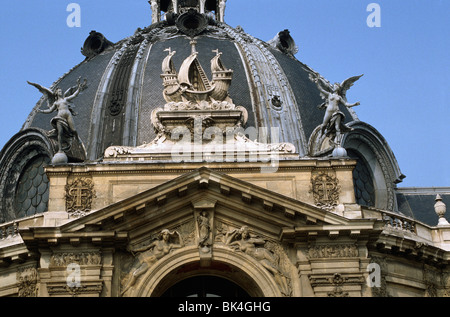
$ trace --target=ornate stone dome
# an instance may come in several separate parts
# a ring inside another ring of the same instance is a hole
[[[276,128],[278,133],[270,139],[273,143],[290,145],[288,152],[300,159],[304,157],[330,157],[333,151],[333,139],[328,135],[320,134],[325,112],[320,106],[324,104],[323,89],[332,90],[334,86],[296,58],[298,49],[288,30],[281,30],[271,41],[265,42],[246,33],[241,27],[234,28],[224,23],[225,1],[204,0],[150,1],[153,13],[151,25],[116,43],[112,43],[101,33],[92,30],[81,51],[86,59],[60,78],[47,90],[40,87],[44,94],[30,114],[21,131],[8,142],[2,152],[0,173],[3,219],[8,221],[19,216],[32,215],[43,210],[48,199],[44,192],[45,176],[35,180],[26,169],[51,162],[62,146],[56,134],[57,125],[52,114],[39,112],[49,107],[48,90],[55,91],[59,88],[67,96],[82,87],[74,100],[74,132],[68,126],[66,133],[76,132],[75,141],[69,144],[68,163],[99,162],[105,158],[105,152],[112,147],[133,148],[156,142],[160,133],[155,113],[159,109],[167,111],[168,96],[177,93],[181,95],[190,90],[197,92],[207,92],[223,83],[224,87],[223,96],[192,94],[198,111],[207,97],[209,105],[219,102],[222,111],[238,110],[236,120],[245,129]],[[339,140],[339,147],[344,147],[351,156],[359,159],[361,165],[356,171],[371,181],[356,183],[358,199],[366,204],[392,210],[396,210],[395,185],[403,177],[386,141],[373,127],[359,120],[352,108],[341,105],[338,115],[347,129]],[[17,183],[31,181],[44,189],[40,197],[31,194],[27,202]],[[32,205],[26,215],[13,214],[20,195],[20,205]],[[171,101],[188,109],[191,101],[180,97]],[[189,117],[177,116],[177,120],[189,120]],[[220,79],[222,73],[229,77]]]

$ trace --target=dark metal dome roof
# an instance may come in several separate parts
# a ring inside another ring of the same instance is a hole
[[[245,108],[249,112],[248,127],[280,127],[280,141],[294,144],[300,156],[308,155],[308,141],[315,128],[322,123],[323,111],[317,108],[323,101],[316,85],[308,78],[313,71],[294,57],[296,46],[288,30],[281,31],[271,42],[264,42],[247,34],[240,28],[235,29],[206,15],[191,10],[177,18],[172,16],[145,29],[138,29],[134,35],[115,44],[110,42],[100,33],[92,31],[84,44],[82,53],[86,56],[85,60],[55,82],[54,87],[59,87],[64,91],[75,85],[79,77],[87,80],[88,86],[74,101],[76,111],[75,124],[80,138],[86,148],[88,160],[99,160],[108,146],[138,146],[152,141],[156,137],[149,119],[153,110],[164,105],[163,84],[161,77],[161,65],[167,54],[165,50],[169,48],[177,52],[173,59],[177,68],[190,53],[190,42],[194,37],[197,42],[198,59],[202,65],[207,65],[217,49],[222,53],[222,62],[235,73],[228,93],[236,104]],[[51,115],[36,112],[38,108],[45,109],[47,100],[43,97],[29,116],[24,128],[38,128],[51,131]],[[353,121],[353,115],[345,108],[346,120]],[[207,77],[212,73],[205,66]]]
[[[209,85],[216,80],[226,82],[225,99],[209,99],[210,106],[216,102],[230,104],[239,123],[250,129],[277,129],[278,139],[271,139],[269,143],[288,145],[285,149],[296,159],[303,157],[328,157],[333,149],[333,142],[323,130],[324,111],[321,107],[324,103],[322,92],[324,88],[334,92],[333,85],[295,57],[298,49],[288,30],[282,30],[268,43],[246,34],[241,27],[233,28],[223,22],[224,8],[217,8],[225,1],[180,1],[178,8],[173,8],[174,1],[154,1],[150,3],[160,8],[153,15],[153,24],[116,43],[112,43],[101,33],[92,30],[81,49],[86,59],[56,81],[49,90],[72,92],[75,86],[80,92],[73,101],[75,133],[67,152],[69,163],[105,161],[111,147],[134,148],[153,143],[161,134],[152,115],[168,105],[167,91],[173,83],[182,85],[179,79],[170,77],[186,65],[186,61],[197,63],[194,71],[182,76],[187,82],[193,79],[204,83],[203,90],[213,90]],[[48,197],[44,190],[36,194],[24,195],[29,182],[35,182],[38,188],[46,189],[46,179],[27,172],[32,168],[39,167],[58,156],[62,143],[55,136],[55,130],[63,131],[55,125],[55,115],[40,112],[49,106],[48,95],[44,94],[31,112],[21,131],[8,142],[0,153],[0,201],[0,222],[24,217],[23,209],[14,206],[27,206],[26,215],[32,215],[45,209]],[[368,177],[374,185],[356,182],[355,190],[361,201],[377,208],[399,211],[394,186],[404,177],[388,144],[376,129],[359,120],[349,105],[339,104],[339,119],[343,118],[348,129],[339,144],[362,164],[355,172]],[[81,90],[80,83],[85,81],[88,85]],[[350,86],[346,80],[339,89]]]

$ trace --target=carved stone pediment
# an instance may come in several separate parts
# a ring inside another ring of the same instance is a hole
[[[232,218],[235,223],[241,226],[250,225],[255,228],[259,228],[268,236],[278,239],[281,232],[287,237],[295,233],[305,232],[311,230],[332,231],[332,227],[338,230],[351,230],[353,235],[373,226],[373,221],[353,220],[345,218],[324,209],[272,191],[222,173],[204,167],[193,171],[153,188],[96,211],[92,211],[88,214],[52,230],[58,233],[59,238],[64,239],[65,235],[72,235],[78,232],[86,237],[94,237],[101,232],[105,239],[119,239],[128,236],[133,243],[141,243],[149,232],[166,228],[172,230],[181,225],[192,221],[194,223],[203,211],[209,212],[214,210],[214,217],[223,219]],[[25,240],[34,233],[44,231],[50,235],[50,231],[37,227],[21,231]]]
[[[202,210],[202,203],[207,207],[207,202],[214,202],[216,208],[225,208],[229,214],[232,210],[237,218],[244,215],[248,220],[242,221],[242,225],[254,224],[260,222],[269,224],[273,229],[263,229],[277,237],[283,228],[292,228],[310,225],[343,225],[350,220],[313,205],[305,203],[222,173],[205,168],[200,168],[168,182],[100,210],[94,211],[83,217],[64,226],[66,230],[70,231],[89,226],[97,226],[99,230],[109,230],[124,231],[129,230],[129,219],[133,219],[134,215],[139,215],[141,223],[152,222],[154,216],[158,218],[158,226],[175,224],[186,221],[185,217],[194,215],[194,210]],[[176,217],[170,218],[173,213],[177,213]],[[190,220],[194,220],[193,216]]]

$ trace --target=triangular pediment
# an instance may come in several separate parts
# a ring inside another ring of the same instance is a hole
[[[289,239],[326,230],[330,235],[340,232],[360,233],[364,228],[373,229],[372,221],[350,220],[334,213],[260,187],[222,173],[206,168],[200,168],[156,187],[108,206],[56,228],[31,228],[34,233],[57,232],[60,239],[79,237],[94,237],[98,240],[128,239],[132,244],[144,243],[153,235],[164,229],[173,230],[184,230],[186,234],[198,227],[198,217],[203,210],[214,217],[213,226],[239,228],[247,225],[253,231],[270,239]]]

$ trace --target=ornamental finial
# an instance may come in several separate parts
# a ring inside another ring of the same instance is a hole
[[[439,221],[438,226],[443,226],[450,225],[450,223],[446,220],[445,216],[446,212],[446,204],[442,201],[442,197],[438,194],[435,200],[436,202],[436,204],[434,206],[436,214],[439,216]]]
[[[172,17],[180,15],[189,11],[189,10],[193,10],[201,14],[207,15],[220,22],[224,22],[225,13],[226,5],[227,0],[207,1],[209,0],[175,0],[165,1],[153,0],[149,0],[152,12],[152,24],[160,22],[170,18],[168,16]]]

